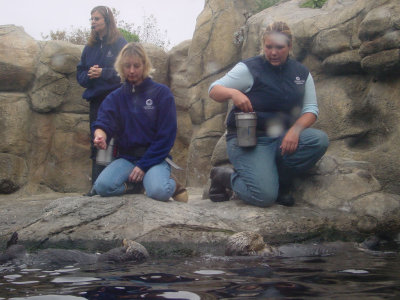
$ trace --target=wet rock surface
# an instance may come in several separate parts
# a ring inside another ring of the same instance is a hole
[[[244,231],[253,231],[259,233],[269,242],[296,242],[314,239],[362,239],[371,235],[395,236],[400,230],[400,196],[382,192],[379,184],[369,171],[370,163],[340,160],[326,155],[309,174],[298,179],[292,192],[297,202],[293,207],[274,205],[268,208],[261,208],[248,205],[235,197],[229,201],[215,203],[203,197],[204,191],[200,188],[189,188],[189,203],[171,201],[159,202],[140,194],[115,197],[87,197],[75,194],[47,194],[43,196],[11,198],[11,195],[0,198],[0,234],[2,240],[7,240],[13,231],[18,231],[21,240],[27,242],[45,242],[70,246],[89,247],[107,242],[111,243],[126,238],[142,243],[169,243],[193,245],[225,243],[228,237],[237,232]]]

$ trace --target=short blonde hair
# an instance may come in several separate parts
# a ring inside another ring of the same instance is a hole
[[[114,66],[121,79],[122,83],[126,81],[123,70],[123,66],[125,58],[133,56],[136,56],[140,58],[143,64],[143,79],[149,76],[152,70],[152,65],[150,60],[143,46],[139,43],[135,42],[127,43],[120,52],[117,58]]]
[[[267,37],[272,34],[277,33],[282,34],[287,37],[288,42],[288,46],[292,46],[292,33],[289,27],[286,22],[280,21],[275,21],[268,25],[264,31],[262,35],[262,39],[261,40],[262,44],[264,44],[266,37]]]

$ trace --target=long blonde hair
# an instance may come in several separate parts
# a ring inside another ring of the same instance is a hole
[[[139,43],[135,42],[131,42],[124,46],[116,59],[114,66],[123,83],[126,79],[123,70],[123,66],[125,58],[133,56],[136,56],[140,58],[143,64],[143,79],[149,76],[152,70],[152,65],[150,60],[143,46]]]
[[[107,32],[105,37],[106,39],[106,44],[113,44],[121,35],[121,34],[118,29],[112,12],[111,9],[106,6],[96,6],[90,11],[92,15],[95,11],[96,12],[100,13],[103,17],[106,25]],[[88,44],[89,46],[93,46],[97,42],[98,38],[98,34],[93,29],[88,40]]]

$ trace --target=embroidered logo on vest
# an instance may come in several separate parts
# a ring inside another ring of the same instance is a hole
[[[303,85],[305,82],[305,80],[300,80],[302,79],[298,76],[297,75],[294,81],[295,84],[299,85]]]
[[[109,50],[106,56],[106,57],[110,58],[108,57],[113,57],[113,55],[111,51]]]

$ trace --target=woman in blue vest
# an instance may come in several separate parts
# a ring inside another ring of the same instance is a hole
[[[149,75],[151,70],[151,63],[142,45],[138,43],[129,43],[121,51],[115,63],[116,69],[124,83],[121,87],[111,93],[104,101],[100,107],[97,118],[92,127],[94,134],[94,145],[100,149],[106,149],[111,138],[115,138],[118,151],[117,159],[111,162],[98,177],[94,185],[95,192],[101,196],[116,196],[131,192],[142,184],[148,197],[161,201],[167,201],[172,197],[175,201],[188,202],[188,195],[186,189],[177,182],[171,175],[170,159],[169,153],[174,144],[177,129],[176,108],[173,95],[168,87],[152,80]]]
[[[319,130],[310,128],[317,119],[318,111],[315,88],[312,76],[306,67],[288,56],[292,46],[292,34],[287,24],[283,22],[274,22],[267,27],[262,37],[262,43],[263,53],[239,63],[222,78],[212,83],[209,89],[209,96],[217,102],[233,101],[234,106],[227,119],[227,146],[228,156],[234,168],[224,167],[214,167],[210,172],[211,184],[209,192],[210,199],[215,202],[229,200],[230,192],[234,191],[240,199],[250,204],[262,207],[270,206],[275,203],[290,206],[294,204],[294,200],[289,193],[289,189],[294,176],[302,173],[311,168],[325,153],[329,143],[327,135]],[[255,112],[257,116],[257,144],[253,147],[239,147],[237,140],[235,117],[236,112]]]
[[[114,68],[115,60],[120,51],[127,42],[121,35],[117,27],[111,10],[105,6],[97,6],[91,10],[91,33],[87,44],[82,53],[81,60],[77,67],[77,80],[80,85],[86,89],[83,94],[83,98],[89,101],[89,122],[91,126],[97,117],[97,113],[101,103],[110,92],[121,86],[121,80]],[[105,167],[101,165],[97,165],[95,161],[97,150],[91,142],[92,175],[92,185],[100,173]],[[92,191],[87,194],[89,196],[93,195]]]

